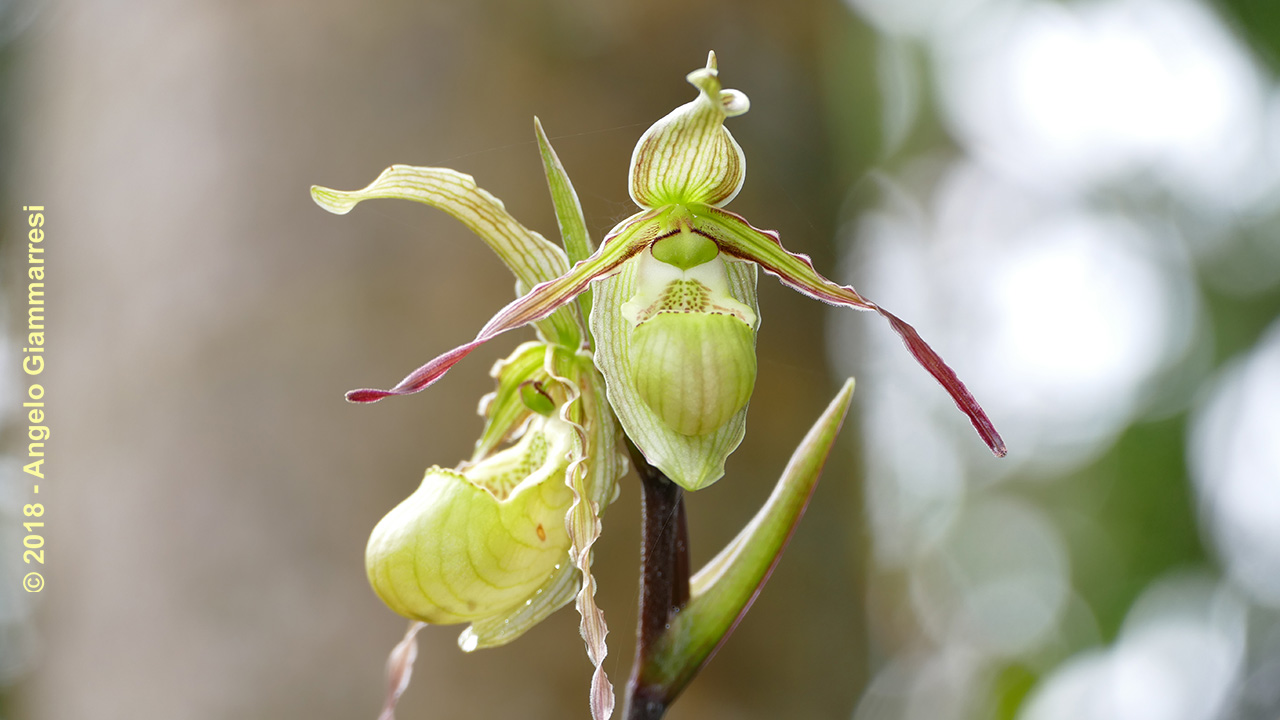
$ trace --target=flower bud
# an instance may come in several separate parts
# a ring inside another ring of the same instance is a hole
[[[564,520],[573,498],[565,483],[572,430],[561,421],[536,415],[518,443],[460,471],[430,467],[417,491],[390,512],[376,526],[367,545],[366,566],[372,588],[387,605],[403,616],[435,624],[448,624],[480,620],[504,613],[531,601],[548,579],[568,560],[569,539]]]

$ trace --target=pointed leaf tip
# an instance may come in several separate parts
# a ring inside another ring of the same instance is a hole
[[[805,510],[848,410],[854,389],[854,380],[850,378],[811,428],[794,452],[770,497],[749,524],[724,549],[690,580],[691,599],[662,635],[650,660],[641,670],[642,682],[647,686],[662,688],[667,697],[673,699],[709,661],[741,621],[770,576]]]
[[[579,198],[539,119],[535,116],[534,121],[536,137],[559,227],[568,257],[571,264],[578,262],[590,256],[594,250],[591,244]]]

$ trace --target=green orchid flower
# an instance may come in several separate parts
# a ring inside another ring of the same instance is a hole
[[[507,644],[572,599],[581,617],[580,630],[595,669],[591,689],[593,717],[604,718],[613,711],[613,691],[602,666],[606,653],[607,624],[594,599],[596,587],[591,571],[591,547],[601,534],[601,512],[618,494],[617,480],[628,471],[619,426],[606,398],[605,382],[593,362],[587,326],[579,307],[570,305],[547,312],[534,322],[540,340],[523,344],[492,369],[498,387],[479,402],[485,426],[471,459],[452,469],[430,467],[417,491],[386,515],[373,530],[365,556],[370,585],[391,609],[415,621],[405,639],[392,654],[393,681],[383,718],[391,718],[395,703],[407,682],[416,648],[414,636],[422,624],[470,623],[458,639],[464,651]],[[517,294],[559,277],[593,250],[571,184],[538,126],[546,166],[568,253],[512,218],[498,199],[477,186],[472,177],[447,169],[394,166],[379,176],[377,192],[344,193],[313,186],[312,196],[323,208],[342,215],[368,197],[406,198],[440,208],[465,224],[490,246],[517,278]]]
[[[391,166],[365,189],[349,192],[312,187],[314,201],[331,212],[344,215],[365,199],[406,198],[442,209],[471,228],[517,276],[517,299],[496,313],[473,340],[435,358],[388,390],[360,389],[346,395],[357,404],[422,391],[478,346],[506,331],[532,324],[539,339],[523,344],[492,370],[498,387],[479,403],[485,426],[471,459],[452,468],[430,467],[418,489],[377,524],[369,541],[365,559],[371,586],[390,608],[414,621],[391,656],[386,720],[408,680],[416,648],[414,637],[421,625],[470,623],[458,640],[464,651],[506,644],[574,598],[593,671],[591,713],[598,720],[613,713],[613,690],[603,670],[607,626],[594,598],[590,548],[601,533],[601,511],[615,498],[627,464],[620,449],[624,430],[648,464],[686,490],[702,489],[724,476],[724,461],[743,439],[747,408],[756,379],[757,275],[759,267],[810,298],[878,313],[887,319],[915,358],[943,385],[997,456],[1006,448],[988,418],[957,376],[908,324],[854,291],[820,276],[806,256],[785,251],[776,233],[758,229],[723,207],[739,192],[745,177],[745,156],[723,121],[748,110],[747,96],[721,87],[713,53],[706,66],[687,75],[699,96],[655,123],[641,138],[631,158],[629,193],[641,210],[614,227],[597,250],[592,247],[576,194],[537,119],[534,125],[565,249],[512,219],[501,203],[466,175],[444,168]],[[768,503],[736,539],[690,581],[688,598],[639,664],[633,680],[670,702],[709,659],[749,608],[798,522],[852,399],[850,379],[797,449]]]
[[[600,511],[617,496],[617,481],[627,468],[618,448],[619,431],[603,401],[603,384],[588,355],[549,342],[528,342],[493,368],[499,386],[479,403],[487,423],[471,460],[451,469],[429,467],[419,488],[391,511],[374,527],[366,551],[366,567],[371,587],[392,610],[414,621],[407,644],[421,625],[470,623],[458,639],[465,652],[509,643],[576,597],[583,620],[582,632],[596,669],[591,690],[597,717],[608,717],[613,705],[612,687],[600,666],[606,654],[604,617],[594,603],[595,586],[590,567],[590,547],[600,533]],[[401,688],[395,691],[383,716],[390,719]],[[407,668],[399,673],[407,685]]]
[[[367,546],[366,565],[372,588],[391,609],[408,618],[434,624],[472,623],[459,640],[465,650],[507,643],[572,599],[575,584],[567,554],[571,545],[565,520],[574,499],[567,477],[570,465],[582,455],[573,426],[560,418],[557,411],[569,398],[567,387],[550,378],[543,365],[557,350],[547,343],[526,343],[494,367],[499,388],[481,403],[487,426],[472,459],[453,469],[429,468],[419,488],[376,524]]]
[[[725,460],[744,438],[747,406],[756,376],[754,344],[759,321],[756,293],[757,267],[801,293],[829,304],[876,312],[887,320],[916,360],[944,387],[996,456],[1005,455],[1005,444],[981,407],[954,372],[911,326],[848,286],[836,284],[818,273],[807,256],[787,251],[774,231],[761,230],[723,207],[735,197],[745,180],[745,157],[723,120],[746,112],[750,104],[742,92],[721,89],[714,52],[706,66],[687,75],[700,94],[659,121],[643,134],[631,157],[629,193],[641,210],[614,227],[596,251],[553,277],[530,284],[527,292],[495,314],[472,341],[436,357],[387,390],[363,389],[347,393],[352,402],[373,402],[388,396],[416,393],[431,385],[478,346],[509,330],[533,323],[544,336],[572,339],[569,314],[581,311],[572,301],[595,286],[589,310],[591,332],[582,339],[594,343],[594,362],[607,383],[608,401],[625,431],[651,464],[687,490],[701,489],[723,477]],[[412,197],[441,170],[393,165],[364,190],[346,193],[317,188],[315,200],[330,210],[343,213],[363,199],[382,197]]]

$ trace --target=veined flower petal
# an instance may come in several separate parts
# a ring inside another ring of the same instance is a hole
[[[525,227],[509,214],[500,200],[478,186],[472,176],[445,168],[393,165],[385,169],[368,187],[354,191],[340,191],[314,185],[310,191],[316,203],[333,214],[345,215],[362,201],[372,199],[406,199],[426,204],[446,212],[464,224],[486,242],[520,280],[530,286],[560,277],[569,267],[564,251],[538,233]]]
[[[335,214],[347,214],[360,202],[370,199],[406,199],[426,204],[446,212],[469,228],[490,247],[517,277],[519,292],[562,275],[570,267],[564,251],[538,233],[525,227],[509,214],[500,200],[478,186],[472,176],[445,168],[394,165],[387,168],[367,187],[356,191],[340,191],[318,186],[311,187],[312,197],[319,206]],[[578,312],[566,310],[539,324],[539,328],[548,338],[574,348],[580,340],[582,324]]]
[[[875,311],[888,320],[913,356],[948,392],[959,409],[968,416],[976,431],[997,457],[1003,457],[1007,452],[1004,442],[983,409],[956,374],[910,325],[859,294],[851,287],[834,283],[816,272],[809,256],[789,252],[782,246],[777,232],[757,229],[740,216],[720,208],[695,206],[690,208],[694,230],[714,241],[724,253],[754,262],[788,286],[810,297],[835,305]]]
[[[504,307],[484,326],[474,340],[437,357],[413,372],[389,390],[361,389],[347,393],[347,400],[354,402],[373,402],[392,395],[405,395],[419,392],[437,381],[454,365],[482,344],[502,333],[542,319],[583,292],[592,282],[611,275],[629,258],[651,243],[661,233],[662,225],[656,221],[666,209],[656,209],[636,214],[616,226],[599,249],[590,258],[578,263],[562,276],[534,287],[526,294]]]

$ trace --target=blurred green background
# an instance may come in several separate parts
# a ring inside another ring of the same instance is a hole
[[[471,174],[531,228],[557,235],[531,128],[538,114],[578,189],[595,239],[632,212],[625,172],[633,143],[650,123],[694,95],[682,78],[715,49],[725,84],[750,96],[752,111],[728,124],[748,156],[748,181],[732,208],[909,321],[951,362],[1003,430],[1011,455],[998,462],[876,317],[827,308],[761,279],[760,375],[744,441],[722,482],[688,499],[695,565],[709,558],[749,518],[844,375],[858,376],[856,411],[789,551],[739,630],[668,715],[672,718],[1266,720],[1280,715],[1280,159],[1280,14],[1271,0],[1200,3],[1187,0],[797,0],[793,2],[597,2],[570,0],[392,3],[26,2],[0,1],[0,182],[5,320],[0,525],[0,718],[376,718],[384,660],[406,624],[382,606],[364,582],[363,545],[375,521],[417,486],[423,466],[461,461],[481,428],[474,406],[516,338],[484,348],[424,395],[359,408],[342,402],[345,389],[389,384],[431,356],[464,341],[511,296],[511,276],[463,227],[429,208],[386,200],[335,218],[311,204],[307,187],[361,188],[389,163],[450,166]],[[400,718],[585,717],[589,667],[569,608],[506,648],[461,654],[454,628],[429,628]],[[21,505],[29,501],[18,367],[26,303],[22,204],[48,207],[49,426],[46,589],[37,596],[21,591]],[[610,634],[609,675],[620,688],[630,667],[638,561],[638,490],[632,477],[607,515],[595,563]]]

